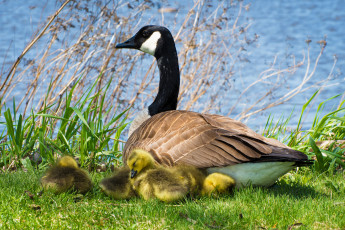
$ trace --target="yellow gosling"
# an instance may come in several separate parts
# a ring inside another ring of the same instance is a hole
[[[61,158],[58,161],[57,165],[60,167],[68,167],[77,169],[79,168],[77,162],[70,156],[65,156]]]
[[[220,173],[213,173],[207,176],[204,171],[193,166],[183,165],[179,165],[172,167],[164,167],[161,165],[157,164],[152,156],[149,152],[139,149],[135,149],[129,156],[127,163],[130,170],[130,181],[135,191],[146,200],[154,198],[167,202],[171,202],[179,200],[188,195],[217,195],[229,192],[236,184],[234,179],[227,175]]]
[[[140,196],[146,200],[157,198],[158,199],[165,202],[170,202],[182,199],[183,197],[187,195],[188,191],[188,187],[183,183],[183,179],[164,168],[153,169],[142,173],[132,180],[134,189]]]
[[[71,189],[75,190],[80,193],[85,193],[92,188],[92,183],[88,173],[86,171],[79,168],[76,162],[71,156],[65,156],[58,160],[58,161],[55,165],[48,169],[45,174],[41,179],[41,184],[45,190],[51,190],[56,193],[60,193],[65,192]]]
[[[205,174],[200,170],[192,166],[181,165],[169,168],[157,164],[151,155],[151,154],[146,151],[139,149],[134,149],[128,157],[127,163],[131,171],[131,182],[135,191],[146,200],[156,198],[165,202],[171,202],[179,200],[189,194],[197,194],[201,189],[205,176]]]
[[[217,195],[226,193],[230,192],[231,189],[235,187],[235,180],[229,176],[224,174],[218,173],[212,173],[206,177],[203,183],[203,187],[201,193],[203,195],[209,195],[207,196],[213,195]]]
[[[115,199],[128,199],[135,196],[135,192],[129,179],[130,179],[130,170],[128,166],[127,166],[122,167],[117,169],[112,177],[106,178],[101,181],[99,185],[104,193],[111,197]]]
[[[131,171],[131,178],[133,178],[138,174],[143,173],[148,170],[153,169],[155,169],[159,167],[155,162],[155,161],[151,155],[151,154],[144,150],[138,149],[134,149],[136,150],[133,150],[129,157],[127,161],[127,164]]]

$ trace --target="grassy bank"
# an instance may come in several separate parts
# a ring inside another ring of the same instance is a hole
[[[304,169],[284,176],[277,184],[270,188],[248,188],[236,191],[231,195],[218,198],[202,198],[190,199],[174,204],[167,204],[156,201],[147,202],[140,199],[134,199],[127,201],[119,201],[113,200],[103,194],[97,186],[97,182],[106,175],[102,173],[93,173],[94,189],[84,196],[77,195],[71,193],[56,195],[47,192],[40,194],[41,189],[38,179],[42,173],[36,171],[26,172],[22,171],[0,174],[0,202],[1,212],[0,227],[14,229],[54,229],[69,228],[76,229],[80,228],[119,229],[208,229],[291,229],[295,228],[306,229],[339,229],[345,227],[344,209],[345,177],[344,172],[318,174],[310,169]]]
[[[315,160],[315,164],[308,168],[303,168],[291,172],[282,177],[275,185],[269,188],[247,188],[234,191],[233,194],[217,198],[200,197],[195,199],[187,198],[182,202],[167,204],[154,200],[148,202],[138,198],[120,201],[109,198],[100,191],[98,184],[101,179],[111,174],[109,169],[105,172],[97,172],[91,168],[92,178],[94,185],[93,189],[84,196],[71,193],[56,195],[49,192],[41,193],[40,178],[44,172],[48,162],[36,165],[27,158],[18,160],[18,169],[14,171],[8,168],[0,174],[0,202],[1,212],[0,227],[11,229],[58,229],[62,228],[123,229],[206,229],[291,229],[295,228],[306,229],[340,229],[345,227],[345,205],[344,201],[345,187],[344,156],[344,138],[345,120],[341,107],[321,116],[322,105],[320,106],[313,125],[309,130],[287,130],[288,120],[282,120],[276,124],[268,120],[265,135],[281,139],[296,149],[302,150]],[[78,118],[74,121],[81,126],[70,139],[79,140],[84,126],[91,130],[92,119],[85,119],[85,125],[75,109],[72,114]],[[89,151],[85,162],[91,162],[91,156],[99,164],[103,161],[102,154],[92,155],[93,151]],[[50,141],[60,143],[59,135]],[[303,106],[307,108],[312,99]],[[86,163],[83,168],[90,168]],[[73,141],[68,143],[82,143]],[[81,148],[77,145],[73,149]],[[300,116],[303,120],[303,111]]]
[[[336,229],[345,227],[345,209],[344,196],[345,192],[344,151],[345,120],[342,106],[321,116],[322,103],[319,107],[313,126],[307,130],[302,130],[299,123],[296,130],[288,131],[288,120],[282,120],[275,124],[270,119],[264,132],[266,136],[278,138],[296,149],[303,151],[316,161],[310,168],[304,168],[289,173],[281,178],[272,188],[247,188],[236,191],[231,195],[218,198],[188,198],[182,202],[171,204],[166,204],[155,200],[147,202],[139,198],[135,199],[119,201],[109,198],[100,191],[98,183],[101,179],[111,174],[109,169],[105,172],[96,172],[95,167],[102,164],[119,164],[121,153],[118,147],[119,143],[115,137],[119,136],[126,124],[126,117],[116,116],[107,123],[102,119],[101,108],[102,103],[98,103],[99,94],[90,97],[86,92],[85,98],[72,106],[68,106],[62,117],[47,113],[32,114],[32,118],[24,120],[7,110],[7,135],[3,135],[1,158],[2,168],[0,175],[0,227],[10,229],[58,229],[63,228],[138,229],[203,229],[207,228],[216,229]],[[56,195],[49,192],[41,193],[40,178],[56,156],[67,154],[79,157],[82,166],[91,172],[94,188],[84,196],[71,193]],[[34,161],[32,156],[41,153],[42,158],[40,163]],[[303,120],[303,112],[309,105],[313,97],[303,107],[299,120]],[[41,123],[33,122],[38,118],[47,120]],[[49,135],[41,135],[46,130]]]

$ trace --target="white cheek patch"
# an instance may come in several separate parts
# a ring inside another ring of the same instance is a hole
[[[154,55],[155,53],[155,52],[159,38],[161,38],[161,33],[157,31],[156,31],[141,45],[140,50],[149,54]]]

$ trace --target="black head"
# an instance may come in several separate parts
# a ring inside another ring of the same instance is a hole
[[[127,48],[140,50],[147,53],[152,55],[158,58],[166,53],[168,54],[171,49],[176,54],[176,50],[173,38],[169,30],[165,27],[152,25],[148,25],[141,28],[133,37],[122,43],[116,45],[116,48]]]

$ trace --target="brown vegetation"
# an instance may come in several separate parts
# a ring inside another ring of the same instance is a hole
[[[68,0],[52,17],[47,19],[46,28],[30,43],[9,72],[1,73],[1,86],[0,90],[1,106],[11,101],[15,95],[17,108],[25,114],[32,108],[36,111],[51,105],[51,113],[59,115],[65,108],[64,93],[76,84],[73,101],[77,101],[100,74],[95,92],[105,86],[108,81],[112,81],[110,90],[108,90],[105,111],[110,111],[109,116],[131,106],[130,115],[151,101],[158,89],[158,80],[155,62],[140,52],[114,50],[114,44],[123,41],[134,33],[144,24],[160,23],[168,27],[175,36],[179,57],[181,76],[181,83],[179,109],[192,110],[202,112],[219,112],[229,116],[239,104],[246,103],[246,94],[260,84],[266,85],[265,90],[257,93],[257,98],[236,116],[240,120],[267,109],[282,104],[311,87],[308,83],[314,74],[325,45],[321,46],[320,54],[313,64],[309,57],[309,49],[305,60],[294,61],[287,69],[280,69],[275,66],[275,60],[270,68],[256,76],[252,83],[241,89],[234,88],[232,83],[240,62],[246,59],[245,50],[256,42],[258,36],[250,36],[247,32],[250,24],[244,15],[251,5],[243,5],[243,1],[221,1],[216,4],[198,0],[187,12],[180,9],[173,11],[174,21],[167,22],[163,12],[158,20],[149,14],[157,11],[157,3],[150,1],[121,1],[117,2],[103,1],[82,1]],[[272,98],[269,96],[282,89],[283,84],[287,88],[285,78],[306,64],[305,75],[297,88],[292,88],[279,98]],[[25,55],[34,46],[40,47],[41,52],[32,60],[25,60]],[[221,108],[225,105],[229,108],[226,112]],[[222,98],[231,98],[226,104]],[[265,100],[264,106],[256,106]],[[328,79],[314,84],[320,85]],[[20,95],[15,94],[19,91]]]

